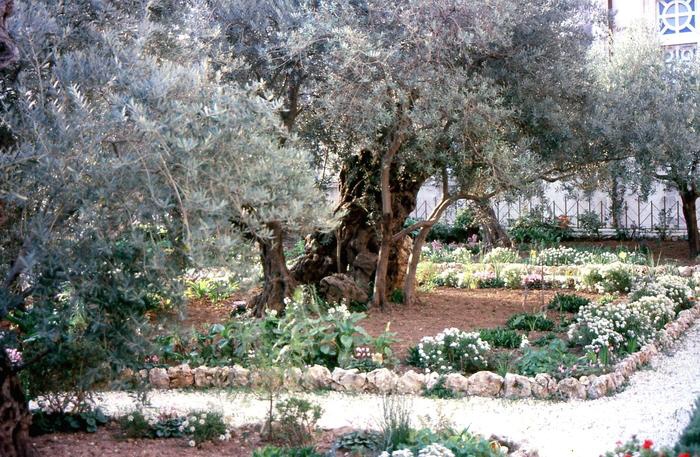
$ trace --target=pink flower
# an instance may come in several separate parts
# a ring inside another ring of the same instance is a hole
[[[9,359],[11,364],[18,365],[22,362],[22,354],[19,350],[12,348],[6,348],[5,351]]]

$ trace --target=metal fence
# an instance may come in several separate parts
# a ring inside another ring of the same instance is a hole
[[[535,211],[550,219],[566,217],[570,227],[577,229],[585,227],[583,215],[589,218],[597,216],[602,231],[614,230],[610,201],[603,199],[566,199],[555,201],[546,201],[532,198],[513,201],[496,201],[492,206],[500,223],[506,227],[521,216]],[[628,197],[624,202],[619,213],[618,228],[634,233],[676,235],[683,235],[687,232],[680,202],[664,196],[657,200],[646,201],[638,197]],[[439,198],[435,197],[421,200],[410,217],[416,219],[426,219],[439,202]],[[461,200],[446,210],[441,220],[447,223],[453,223],[457,213],[469,203]]]

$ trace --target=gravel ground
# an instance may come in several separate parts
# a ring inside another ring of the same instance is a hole
[[[659,445],[673,445],[688,422],[693,403],[700,393],[700,324],[690,328],[683,339],[676,344],[674,353],[654,358],[650,367],[633,375],[625,391],[614,396],[592,401],[553,402],[532,400],[517,401],[474,397],[455,400],[436,400],[417,397],[408,398],[415,413],[416,426],[448,418],[455,426],[488,436],[495,434],[519,441],[528,441],[531,447],[539,450],[541,457],[596,457],[614,447],[616,440],[626,440],[635,434],[644,439],[651,439]],[[152,406],[186,411],[212,408],[222,411],[234,425],[263,421],[266,404],[251,394],[213,390],[199,392],[162,391],[153,393],[149,396]],[[381,411],[381,398],[373,395],[351,395],[336,393],[323,393],[316,395],[303,395],[323,405],[324,414],[319,423],[322,428],[355,427],[376,427]],[[126,393],[105,393],[101,404],[108,412],[115,413],[133,408],[133,398]]]

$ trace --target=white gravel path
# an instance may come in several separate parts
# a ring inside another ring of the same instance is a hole
[[[438,400],[415,397],[409,399],[416,414],[416,425],[422,425],[418,417],[428,417],[435,422],[440,416],[448,418],[455,426],[485,435],[497,434],[515,440],[526,440],[539,451],[541,457],[596,457],[614,447],[616,441],[625,440],[635,434],[644,439],[648,438],[661,445],[673,445],[689,420],[692,405],[700,393],[700,323],[690,328],[682,340],[676,343],[674,354],[655,357],[650,367],[633,375],[625,391],[612,397],[591,401],[554,402],[531,400],[516,401],[473,397],[455,400]],[[173,407],[182,411],[212,408],[220,410],[236,425],[263,421],[266,405],[254,395],[216,390],[199,392],[161,391],[150,394],[152,406],[166,408]],[[376,426],[381,410],[381,398],[371,395],[350,395],[338,393],[323,393],[316,395],[304,395],[322,405],[324,412],[319,424],[323,428]],[[133,399],[126,393],[110,392],[103,395],[102,406],[112,413],[133,408]]]

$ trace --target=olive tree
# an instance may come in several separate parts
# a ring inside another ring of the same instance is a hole
[[[641,190],[646,194],[655,180],[679,193],[687,229],[689,253],[692,258],[700,254],[700,236],[698,232],[697,209],[696,203],[700,193],[700,66],[698,60],[687,61],[667,60],[654,30],[633,28],[615,40],[608,49],[602,49],[593,55],[592,61],[597,73],[600,115],[605,127],[601,133],[610,145],[634,158],[632,166],[626,169],[628,174],[634,174]]]
[[[129,366],[137,367],[149,349],[148,339],[153,317],[178,306],[183,295],[178,279],[185,267],[222,262],[248,275],[244,259],[256,254],[256,247],[281,249],[281,232],[313,230],[326,220],[322,195],[316,191],[309,157],[279,120],[280,103],[264,94],[264,87],[221,81],[221,75],[186,42],[170,35],[167,27],[147,21],[145,8],[134,9],[135,2],[58,6],[51,2],[33,1],[19,5],[8,26],[20,52],[20,66],[13,87],[16,109],[2,118],[17,139],[13,147],[0,152],[0,242],[2,282],[0,286],[0,418],[0,454],[29,456],[27,396],[48,395],[54,407],[84,408],[94,384],[108,382]],[[24,376],[28,390],[23,390],[19,375]]]

